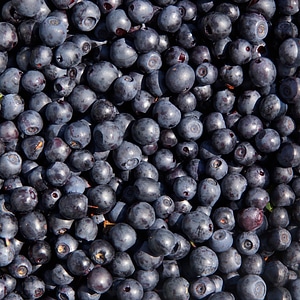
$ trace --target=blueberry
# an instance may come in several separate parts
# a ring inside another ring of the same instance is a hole
[[[0,136],[2,141],[6,147],[7,150],[13,150],[16,145],[15,145],[18,140],[19,134],[19,132],[14,122],[10,121],[4,121],[0,123]],[[4,153],[1,149],[2,154]]]
[[[131,129],[132,136],[134,140],[138,143],[142,145],[145,145],[153,143],[158,141],[159,140],[160,130],[159,126],[153,119],[147,118],[142,118],[140,119],[135,121],[132,126]]]
[[[91,169],[91,172],[90,172],[92,180],[98,184],[106,184],[110,182],[110,181],[113,177],[113,170],[111,166],[107,161],[97,160]]]
[[[45,108],[45,116],[47,120],[51,123],[56,124],[63,124],[69,122],[71,119],[73,114],[73,110],[71,105],[66,101],[56,101],[49,103]]]
[[[1,239],[0,242],[0,247],[2,255],[1,254],[0,264],[2,267],[7,266],[14,260],[15,254],[15,247],[11,244],[6,245],[5,241]]]
[[[75,86],[76,82],[68,76],[64,76],[66,77],[60,77],[54,80],[53,89],[56,96],[59,97],[66,97],[70,95],[72,91]]]
[[[44,238],[47,232],[47,224],[45,216],[41,213],[37,211],[33,211],[29,212],[22,216],[19,221],[19,229],[21,233],[25,238],[30,240],[32,241],[39,240]]]
[[[23,133],[29,136],[32,136],[39,133],[42,130],[43,126],[43,121],[41,115],[37,112],[33,110],[27,110],[19,114],[17,122],[19,130]]]
[[[176,32],[180,27],[182,23],[182,16],[181,9],[178,7],[173,5],[169,5],[165,7],[164,7],[160,13],[159,12],[157,23],[159,28],[163,31],[169,32],[172,33]]]
[[[216,156],[211,158],[206,161],[205,170],[205,174],[206,172],[207,176],[211,177],[217,180],[219,180],[223,178],[228,172],[228,166],[226,162],[223,158]]]
[[[44,112],[45,108],[48,103],[52,102],[52,99],[45,94],[44,92],[40,92],[40,93],[33,94],[29,100],[28,104],[28,108],[31,110],[34,110],[40,113],[43,112]]]
[[[96,63],[89,67],[87,71],[87,81],[89,85],[94,91],[99,92],[104,92],[108,90],[113,82],[118,76],[118,70],[115,65],[109,62],[105,61],[101,61],[97,63]]]
[[[158,181],[159,177],[158,171],[153,164],[149,163],[151,162],[142,161],[134,170],[134,177],[137,178],[143,177],[150,178],[154,179],[154,180]]]
[[[234,159],[237,164],[239,164],[243,166],[249,166],[253,164],[257,161],[258,157],[258,154],[252,144],[248,142],[240,142],[236,147],[233,154],[234,155]]]
[[[113,33],[118,36],[122,36],[126,34],[129,30],[131,26],[131,22],[130,20],[123,9],[117,8],[108,12],[106,19],[106,27],[109,32]]]
[[[167,99],[162,99],[159,101],[154,105],[152,113],[153,113],[154,119],[156,119],[158,124],[163,128],[170,129],[175,127],[180,122],[181,114],[180,110],[173,104]]]
[[[288,226],[290,221],[289,218],[289,216],[287,210],[283,207],[275,207],[270,214],[268,220],[270,225],[274,227],[282,227],[284,228]]]
[[[295,129],[295,123],[293,119],[290,116],[284,115],[275,120],[274,123],[274,129],[277,130],[280,135],[284,137],[289,136]]]
[[[147,74],[151,73],[155,70],[159,70],[160,69],[162,65],[162,61],[161,56],[158,52],[154,51],[149,51],[149,52],[142,54],[141,53],[137,59],[137,66],[142,72]]]
[[[262,14],[254,13],[246,13],[242,15],[241,16],[238,23],[239,27],[239,31],[241,36],[247,40],[252,43],[256,43],[262,40],[267,36],[268,32],[268,25],[266,20]]]
[[[226,251],[231,247],[233,243],[233,239],[232,235],[228,230],[222,229],[217,229],[219,230],[215,230],[208,242],[211,249],[217,253]]]
[[[188,176],[182,176],[177,178],[176,178],[173,183],[173,187],[172,188],[177,198],[183,200],[191,200],[196,195],[197,187],[197,183],[192,177]]]
[[[163,256],[170,254],[175,245],[175,239],[174,235],[171,231],[167,229],[161,228],[162,229],[151,230],[150,234],[148,236],[148,245],[149,249],[153,255],[158,256],[164,255]]]
[[[240,136],[247,140],[248,140],[254,137],[262,130],[263,130],[263,123],[260,118],[254,115],[248,114],[244,116],[243,116],[238,120],[237,127]]]
[[[276,76],[277,73],[276,68],[272,61],[268,58],[264,57],[260,57],[255,59],[254,59],[250,62],[249,67],[249,75],[251,80],[256,87],[265,87],[274,83]]]
[[[89,241],[93,241],[96,237],[98,233],[98,227],[96,223],[94,220],[88,217],[84,217],[84,218],[75,221],[75,235],[78,239],[83,240]]]
[[[107,184],[100,184],[88,190],[87,194],[89,202],[94,207],[96,212],[99,214],[101,214],[109,212],[116,202],[116,194],[112,187]]]
[[[292,299],[292,298],[291,294],[287,288],[283,287],[275,287],[267,290],[266,298],[267,300],[274,299],[274,300],[281,299]]]
[[[234,93],[233,93],[228,89],[227,89],[216,92],[213,98],[213,105],[216,111],[223,114],[228,114],[232,109],[234,105],[235,99]]]
[[[39,264],[45,264],[49,262],[51,258],[52,253],[51,252],[51,248],[49,243],[41,240],[42,241],[36,241],[31,245],[30,246],[28,250],[28,256],[31,263],[36,265]]]
[[[106,269],[101,266],[97,266],[93,268],[93,270],[88,274],[87,279],[87,286],[92,290],[97,293],[102,294],[109,290],[112,284],[113,280],[112,276]]]
[[[218,257],[215,252],[211,249],[205,246],[200,246],[200,247],[193,249],[189,257],[189,261],[190,267],[196,276],[208,276],[214,274],[218,267],[219,263]]]
[[[20,95],[16,94],[6,94],[1,100],[1,112],[0,110],[1,117],[7,120],[13,120],[18,117],[18,115],[24,111],[24,100]]]
[[[129,300],[131,299],[136,300],[140,300],[142,299],[144,294],[142,285],[136,280],[131,278],[127,279],[125,279],[120,282],[116,287],[116,291],[117,299],[124,300]]]
[[[68,269],[72,275],[74,275],[81,276],[86,275],[93,269],[93,265],[90,260],[82,250],[76,250],[74,251],[68,255],[67,262]]]
[[[39,27],[39,36],[43,43],[50,47],[55,47],[61,45],[65,40],[67,36],[67,29],[65,25],[62,21],[62,20],[57,17],[53,17],[49,16],[42,22],[41,23]]]
[[[91,139],[91,132],[89,124],[84,120],[78,120],[78,121],[70,123],[66,128],[64,132],[64,139],[65,141],[71,148],[76,149],[82,149],[84,148],[90,143]]]
[[[113,152],[114,161],[118,168],[122,170],[131,170],[135,168],[141,161],[142,157],[142,153],[140,148],[136,145],[132,143],[127,141],[123,141],[118,148],[114,149]]]
[[[64,69],[57,66],[53,64],[50,64],[46,66],[42,69],[44,75],[47,80],[54,80],[60,77],[68,75],[67,74],[67,69]]]
[[[135,23],[138,24],[148,23],[152,19],[154,12],[154,8],[151,2],[146,1],[142,0],[133,0],[135,1],[131,1],[130,5],[129,5],[127,13],[129,18]]]
[[[155,212],[153,208],[149,203],[142,201],[143,202],[138,202],[132,205],[129,209],[128,216],[127,215],[128,221],[133,228],[138,229],[148,229],[154,223],[155,219]]]
[[[71,152],[71,149],[62,139],[58,137],[54,137],[54,138],[50,140],[46,143],[44,151],[45,151],[45,155],[47,160],[51,163],[58,161],[64,162],[67,158]],[[38,147],[37,150],[43,146],[44,145],[37,144]]]
[[[169,68],[166,73],[165,81],[168,88],[171,92],[176,93],[187,92],[191,89],[194,84],[195,80],[195,72],[188,64],[178,63]]]
[[[59,200],[59,210],[62,216],[68,219],[79,219],[86,216],[87,210],[88,199],[85,195],[78,193],[69,193],[69,194],[62,196]]]
[[[3,273],[1,276],[1,282],[4,285],[6,294],[11,294],[15,290],[17,282],[16,278],[15,278],[7,273]]]
[[[114,121],[116,117],[117,112],[117,108],[115,107],[113,103],[106,99],[97,99],[96,95],[91,89],[90,91],[92,94],[92,98],[94,98],[93,102],[91,106],[91,117],[93,121],[97,123],[101,123],[104,121]],[[125,115],[122,115],[118,117],[121,117]],[[80,98],[81,100],[81,96],[80,94]]]
[[[238,235],[236,241],[236,247],[240,254],[243,255],[252,255],[256,253],[259,249],[260,245],[260,241],[259,238],[255,232],[250,231],[248,232],[243,232]]]
[[[203,132],[203,124],[199,119],[192,116],[185,116],[187,117],[183,117],[177,127],[177,131],[180,137],[187,141],[195,141],[199,139],[202,136]]]
[[[295,167],[299,165],[300,161],[300,149],[298,145],[294,143],[282,143],[280,146],[276,156],[277,160],[282,167]]]
[[[293,299],[294,296],[297,300],[296,296],[297,298],[298,296],[300,284],[300,280],[298,279],[291,281],[288,286],[288,289],[291,295],[292,299]]]
[[[30,53],[30,62],[29,62],[32,67],[37,69],[41,69],[46,66],[50,64],[52,59],[52,51],[50,47],[41,45],[43,46],[37,46],[32,49]]]
[[[192,49],[197,43],[198,38],[197,33],[198,33],[197,28],[197,26],[193,24],[189,24],[185,23],[181,25],[179,29],[176,33],[176,40],[180,46],[184,47],[186,49]]]
[[[265,128],[267,129],[262,129],[255,137],[255,144],[259,151],[260,151],[264,153],[270,153],[274,152],[279,149],[279,148],[281,144],[280,137],[279,133],[275,130],[270,128]]]
[[[263,275],[262,275],[265,281],[269,284],[273,286],[283,286],[287,283],[288,279],[288,269],[282,262],[278,260],[274,260],[274,261],[267,262],[265,268]]]
[[[132,247],[135,243],[137,238],[135,230],[129,225],[125,223],[118,223],[112,227],[109,231],[109,239],[114,247],[117,251],[125,251]]]
[[[89,256],[95,264],[102,265],[106,265],[110,263],[113,259],[115,255],[115,250],[113,246],[107,241],[102,239],[95,239],[91,244],[89,250]]]
[[[75,299],[75,292],[73,288],[69,285],[65,284],[67,285],[62,285],[57,288],[56,292],[56,296],[58,299],[65,296],[65,295],[70,299]]]
[[[110,264],[109,263],[108,267],[112,275],[118,277],[125,278],[129,277],[134,273],[135,269],[131,256],[126,252],[116,252],[114,258]]]
[[[258,101],[261,96],[257,90],[246,90],[238,97],[237,102],[237,108],[239,113],[248,115],[252,115],[253,112],[256,111],[256,108],[258,104]]]
[[[49,270],[49,274],[50,278],[52,284],[57,284],[58,282],[61,286],[69,284],[74,280],[74,277],[69,274],[66,269],[66,266],[64,266],[61,264],[56,264],[56,266],[51,270]]]
[[[148,74],[145,80],[145,83],[147,88],[150,93],[156,97],[160,97],[164,95],[167,91],[168,89],[165,82],[165,72],[163,72],[160,68],[159,70],[155,70]]]
[[[8,151],[0,156],[0,169],[1,169],[0,173],[0,177],[6,179],[16,175],[20,173],[21,171],[22,163],[22,159],[20,155],[17,152],[13,151]]]
[[[37,192],[33,187],[29,186],[20,186],[22,187],[15,188],[12,192],[10,198],[10,203],[13,209],[14,210],[19,212],[23,212],[23,213],[32,211],[37,206],[38,202],[38,196]]]
[[[0,91],[4,94],[18,94],[20,89],[20,84],[23,73],[19,68],[13,67],[8,67],[0,76]]]
[[[113,89],[115,97],[115,102],[118,104],[123,102],[124,101],[129,101],[133,99],[136,96],[137,92],[137,83],[135,79],[128,75],[123,75],[116,79],[113,85]]]
[[[100,299],[101,296],[102,295],[95,292],[87,287],[87,284],[81,284],[78,288],[76,292],[76,296],[77,295],[79,299],[87,299],[96,300]]]
[[[263,223],[263,212],[261,209],[254,207],[248,207],[238,211],[237,218],[237,222],[240,227],[246,231],[249,231],[258,229]]]
[[[74,251],[78,248],[78,241],[69,234],[68,233],[64,233],[64,234],[58,236],[58,237],[55,243],[55,253],[58,258],[62,259],[66,259],[69,253],[73,252]]]
[[[82,57],[82,53],[80,48],[74,43],[69,41],[65,41],[55,49],[54,58],[55,61],[58,66],[64,69],[68,68],[73,67],[80,63]]]
[[[232,28],[232,24],[230,18],[225,14],[221,12],[214,11],[207,14],[202,18],[201,19],[199,26],[202,33],[206,38],[214,42],[225,38],[228,37],[231,32]]]
[[[175,245],[170,254],[168,255],[167,256],[168,259],[181,259],[185,257],[186,257],[189,252],[191,247],[189,242],[181,235],[176,233],[174,233],[175,241]]]
[[[87,150],[75,150],[73,151],[72,151],[69,157],[70,168],[71,167],[75,169],[75,170],[82,171],[86,171],[90,170],[93,166],[95,162],[95,160],[92,154]]]
[[[242,258],[236,248],[232,247],[231,246],[228,250],[218,253],[218,259],[219,261],[218,270],[225,274],[229,274],[234,272],[238,270],[240,267],[242,262]]]
[[[287,105],[280,100],[275,94],[270,94],[263,98],[262,98],[259,104],[259,111],[262,117],[268,121],[271,121],[277,118],[282,116],[286,113],[287,107]]]
[[[40,201],[42,207],[47,210],[49,209],[49,210],[53,209],[56,203],[61,196],[61,193],[59,189],[57,188],[52,188],[45,190],[42,195]]]
[[[191,92],[190,91],[186,93],[180,93],[174,100],[173,98],[173,103],[181,112],[182,113],[192,112],[196,108],[197,104],[197,101],[195,95]]]
[[[239,65],[243,65],[249,63],[252,58],[252,47],[253,47],[249,41],[245,39],[239,38],[235,40],[234,40],[229,44],[228,51],[229,56],[233,63]]]
[[[157,47],[159,40],[159,36],[157,32],[153,29],[150,27],[145,27],[140,29],[134,33],[134,43],[136,50],[140,53],[146,53],[153,50]]]
[[[154,256],[151,252],[148,246],[148,242],[146,240],[137,250],[134,254],[133,257],[135,263],[140,269],[147,270],[151,270],[155,269],[159,266],[160,266],[163,260],[163,256]]]
[[[1,33],[0,46],[0,50],[3,51],[9,51],[13,49],[18,43],[18,37],[16,29],[16,27],[12,24],[8,22],[0,22],[0,31],[2,34]]]
[[[213,223],[209,216],[208,216],[204,213],[200,211],[192,211],[184,216],[182,222],[182,231],[183,231],[185,235],[187,235],[190,240],[196,243],[201,243],[207,240],[212,236],[213,232]]]
[[[211,139],[212,145],[216,150],[217,151],[222,154],[228,154],[233,151],[235,147],[237,142],[237,138],[235,134],[232,130],[225,128],[221,128],[223,129],[218,129],[212,133],[212,135]]]
[[[43,280],[38,277],[34,275],[31,275],[24,279],[24,280],[22,283],[22,290],[24,295],[29,298],[36,299],[37,299],[43,296],[46,290],[45,284]]]
[[[1,213],[0,216],[0,225],[1,223],[0,237],[4,239],[11,239],[15,237],[18,231],[18,222],[15,216],[12,214],[5,213]]]
[[[110,57],[113,64],[120,68],[127,68],[133,65],[136,61],[138,57],[138,55],[133,45],[132,46],[129,40],[124,38],[120,38],[113,42],[111,46],[110,47]]]
[[[8,296],[4,297],[9,300],[22,300],[23,298],[18,294],[14,292],[12,292],[6,295]]]
[[[180,300],[185,300],[190,298],[189,289],[189,282],[183,277],[178,277],[174,278],[170,278],[165,281],[163,285],[163,295],[166,300],[177,300],[182,299]]]
[[[291,2],[289,1],[281,0],[283,1],[279,1],[278,6],[278,10],[285,15],[291,16],[292,15],[293,15],[299,11],[299,6],[296,2],[295,4],[292,0],[292,3],[294,3],[294,5],[290,7],[286,7],[286,4]]]
[[[205,178],[199,182],[197,187],[198,201],[199,201],[201,205],[208,206],[214,206],[219,199],[221,194],[221,189],[219,184],[216,179],[210,178]]]
[[[196,79],[199,84],[204,85],[209,85],[215,83],[217,79],[218,75],[218,69],[214,65],[209,62],[204,62],[201,64],[199,64],[195,71]]]
[[[93,130],[93,137],[95,140],[96,144],[99,148],[99,149],[103,151],[116,149],[121,145],[123,141],[122,136],[123,138],[122,133],[118,126],[113,122],[111,121],[105,121],[102,123],[100,123],[95,126]]]
[[[57,161],[49,165],[49,166],[46,170],[46,176],[47,180],[51,185],[56,186],[62,186],[66,183],[70,176],[71,175],[70,170],[66,164],[62,162],[58,161]]]
[[[214,283],[210,278],[205,276],[205,277],[198,278],[198,279],[192,282],[191,283],[189,289],[191,295],[197,299],[203,299],[208,296],[214,293],[215,291],[215,287]]]
[[[246,298],[250,300],[251,299],[264,299],[267,291],[266,284],[262,278],[258,275],[251,274],[241,277],[241,278],[238,282],[237,286],[237,290],[241,296]]]
[[[75,27],[81,31],[92,31],[95,27],[100,19],[101,13],[99,7],[94,3],[90,1],[82,1],[84,2],[79,2],[75,4],[73,8],[72,7],[71,16],[72,22]]]
[[[242,274],[245,275],[247,274],[260,275],[262,274],[265,266],[265,262],[263,258],[259,253],[256,253],[252,255],[248,255],[243,258],[241,267],[240,269]]]

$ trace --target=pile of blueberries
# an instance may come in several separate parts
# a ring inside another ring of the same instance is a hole
[[[184,300],[188,299],[227,300],[300,300],[300,72],[300,4],[298,0],[10,0],[2,0],[0,6],[0,299],[11,300],[32,299],[55,300]]]

